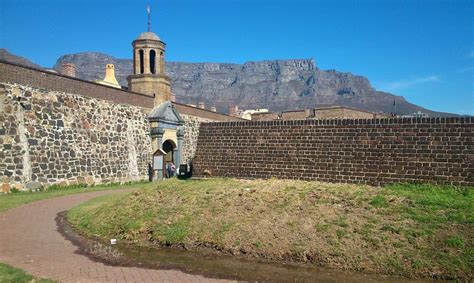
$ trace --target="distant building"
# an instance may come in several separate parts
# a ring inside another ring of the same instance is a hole
[[[357,109],[341,106],[334,106],[332,107],[317,108],[313,110],[315,111],[314,116],[315,119],[338,119],[342,118],[357,119],[367,119],[384,118],[388,118],[389,115],[382,113],[376,113]]]
[[[241,112],[240,111],[239,117],[243,119],[250,120],[252,120],[252,115],[259,113],[267,113],[270,111],[267,109],[251,109],[249,110],[245,110]]]
[[[316,119],[363,119],[386,118],[390,116],[382,113],[375,113],[367,111],[355,109],[347,107],[341,106],[330,106],[332,107],[317,108],[300,110],[296,110],[284,111],[280,114],[275,113],[271,112],[263,113],[256,113],[252,114],[252,120],[258,121],[271,120],[293,120]]]
[[[278,113],[272,112],[264,112],[262,113],[255,113],[251,115],[251,120],[254,121],[265,121],[278,120],[280,119],[280,115]]]
[[[417,111],[412,114],[407,115],[403,115],[400,117],[416,118],[429,118],[429,115],[426,113],[421,111]]]

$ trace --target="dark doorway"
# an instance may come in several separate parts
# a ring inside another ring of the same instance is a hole
[[[166,140],[163,144],[162,149],[167,153],[165,157],[165,162],[173,162],[174,164],[174,151],[176,147],[175,143],[171,140]]]

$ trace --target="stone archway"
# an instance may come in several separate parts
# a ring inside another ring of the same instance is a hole
[[[175,142],[173,140],[167,139],[169,140],[164,141],[162,147],[163,151],[167,152],[166,153],[165,159],[165,163],[171,162],[175,163],[176,161],[175,155],[177,150]]]

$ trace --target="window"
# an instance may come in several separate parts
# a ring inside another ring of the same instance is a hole
[[[139,58],[140,70],[140,74],[143,74],[144,72],[144,52],[143,50],[139,50]]]
[[[152,74],[155,74],[156,73],[155,62],[156,54],[155,50],[150,50],[150,70]]]

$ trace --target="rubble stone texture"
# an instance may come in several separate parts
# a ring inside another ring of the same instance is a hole
[[[16,85],[4,84],[0,91],[0,146],[2,150],[0,154],[0,175],[8,178],[8,182],[20,189],[37,187],[41,184],[99,183],[145,179],[147,162],[150,158],[150,138],[148,134],[147,109],[121,104],[116,104],[101,100],[70,94],[42,90]]]
[[[151,140],[149,134],[149,124],[147,120],[150,109],[102,100],[68,93],[49,91],[13,84],[1,84],[0,89],[0,163],[1,190],[7,193],[11,188],[24,189],[36,189],[48,184],[59,184],[63,185],[79,183],[95,184],[113,182],[123,182],[147,178],[147,164],[151,159]],[[183,145],[183,162],[194,157],[200,123],[212,120],[182,114],[185,124],[185,137]]]

